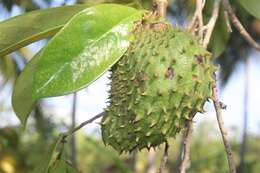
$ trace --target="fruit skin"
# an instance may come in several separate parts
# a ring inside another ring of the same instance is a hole
[[[213,75],[215,68],[211,63],[211,54],[204,49],[190,33],[173,28],[169,24],[163,23],[139,24],[133,34],[135,39],[126,53],[112,69],[110,97],[109,96],[110,104],[106,111],[106,115],[102,120],[102,137],[105,144],[108,144],[121,153],[125,151],[130,152],[136,148],[140,150],[146,148],[155,147],[166,141],[169,137],[173,137],[184,128],[187,121],[191,120],[197,112],[203,112],[203,105],[211,96],[211,90],[213,83]]]

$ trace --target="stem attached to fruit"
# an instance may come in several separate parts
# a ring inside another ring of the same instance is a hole
[[[193,33],[197,33],[201,38],[203,35],[203,15],[202,13],[206,3],[206,0],[196,0],[196,9],[192,19],[190,23],[189,22],[188,30]]]
[[[159,18],[166,18],[166,13],[168,4],[168,0],[154,0],[154,8],[155,8],[154,10],[156,11]]]

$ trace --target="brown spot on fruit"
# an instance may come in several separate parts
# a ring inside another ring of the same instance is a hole
[[[142,72],[140,72],[135,80],[135,82],[138,86],[138,84],[143,84],[145,80],[146,81],[149,79],[147,75]]]
[[[166,69],[165,77],[168,79],[173,79],[174,75],[174,71],[172,67],[168,67],[167,71]]]
[[[150,25],[150,29],[157,30],[159,31],[164,30],[170,27],[168,26],[170,25],[163,23],[160,22],[156,23],[148,24]]]
[[[196,75],[192,75],[192,79],[195,80],[199,79],[198,78],[198,76]]]
[[[135,114],[131,114],[130,119],[129,118],[130,123],[134,123],[136,118],[136,115]]]
[[[184,54],[186,51],[183,47],[180,51],[181,54]]]
[[[203,62],[203,58],[205,58],[201,55],[195,55],[195,58],[198,63],[198,64],[202,64]]]

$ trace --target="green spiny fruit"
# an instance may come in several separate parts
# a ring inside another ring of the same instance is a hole
[[[118,63],[112,69],[112,82],[110,94],[110,104],[102,121],[102,135],[104,143],[110,145],[115,149],[120,152],[146,148],[155,147],[166,141],[168,137],[173,137],[185,127],[185,123],[192,118],[198,112],[203,112],[203,106],[207,99],[211,97],[211,91],[213,80],[214,67],[210,61],[211,54],[204,49],[190,33],[173,28],[169,25],[164,23],[139,24],[133,34],[135,39],[128,50]]]

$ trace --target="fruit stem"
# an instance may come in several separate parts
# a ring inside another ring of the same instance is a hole
[[[168,0],[154,0],[153,2],[154,6],[154,10],[157,14],[159,18],[166,18],[166,13],[168,4]]]

